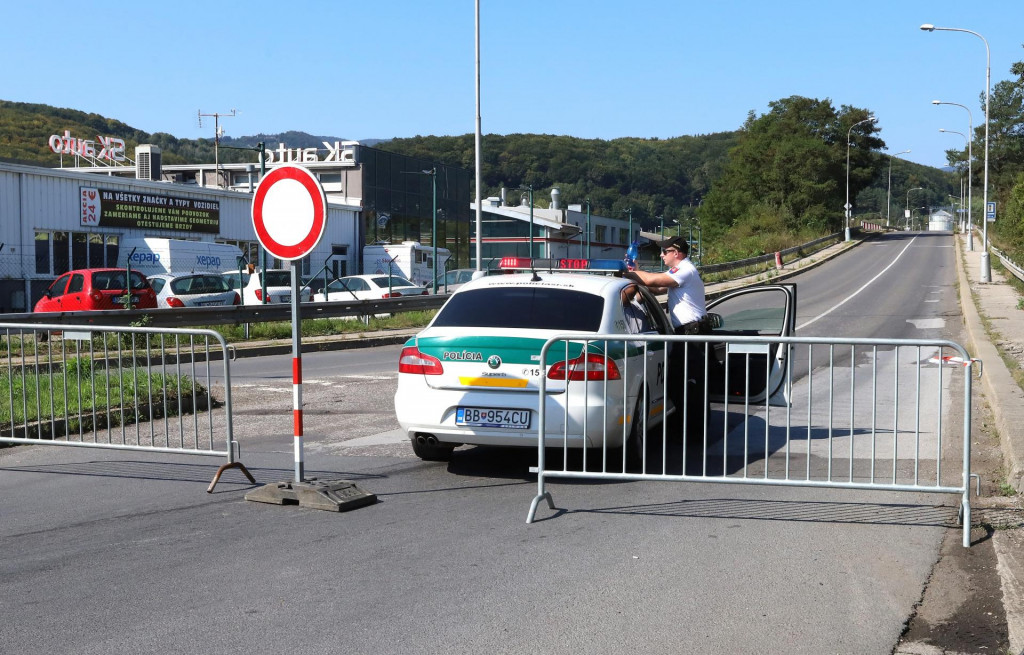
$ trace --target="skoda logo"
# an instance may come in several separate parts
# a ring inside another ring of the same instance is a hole
[[[500,367],[502,361],[500,357],[496,355],[491,355],[487,361],[488,366],[492,369],[496,369]]]

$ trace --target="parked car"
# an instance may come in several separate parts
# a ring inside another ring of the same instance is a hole
[[[357,275],[340,278],[328,284],[324,291],[319,292],[313,296],[314,302],[338,301],[347,300],[372,300],[414,295],[429,295],[427,289],[419,286],[407,279],[396,275]]]
[[[152,275],[148,279],[157,295],[157,307],[185,307],[237,305],[241,303],[239,292],[233,290],[223,275],[216,273],[169,273]]]
[[[226,271],[222,274],[232,289],[240,291],[243,304],[248,305],[263,304],[263,296],[264,278],[267,295],[266,303],[286,303],[291,302],[291,272],[287,269],[268,269],[264,271],[257,269],[254,273],[233,271]],[[308,287],[300,286],[300,302],[310,301],[311,294]]]
[[[479,278],[456,290],[425,329],[408,341],[399,355],[395,415],[418,457],[429,460],[446,460],[458,444],[537,447],[540,378],[547,378],[546,416],[568,447],[625,447],[634,462],[643,452],[643,423],[654,427],[676,410],[664,392],[665,342],[651,341],[648,348],[622,347],[622,343],[594,341],[584,351],[580,342],[548,350],[548,361],[540,362],[540,350],[547,339],[559,334],[609,334],[668,335],[674,334],[664,310],[648,290],[620,276],[593,274],[593,270],[623,271],[623,261],[568,260],[577,271],[556,269],[558,260],[544,260],[542,267],[511,262],[510,268],[532,272]],[[755,334],[790,335],[796,306],[793,285],[769,285],[734,291],[706,305],[713,312],[713,333],[720,336]],[[729,374],[724,375],[725,343],[714,343],[706,388],[713,402],[742,393],[754,401],[766,400],[783,387],[789,358],[784,346],[769,359],[767,354],[749,355],[749,371],[737,366],[737,358],[731,359]]]
[[[156,308],[156,295],[151,285],[141,273],[135,270],[131,270],[131,282],[129,290],[127,270],[115,268],[93,268],[72,270],[58,277],[46,290],[43,296],[34,306],[34,312],[55,312],[126,309],[126,299],[134,309]]]
[[[466,269],[456,269],[448,271],[443,276],[437,279],[440,293],[451,293],[472,280],[477,272],[476,269],[468,268]],[[503,272],[497,269],[484,269],[482,272],[483,276],[498,274]],[[428,284],[427,288],[433,293],[433,288],[432,284]]]

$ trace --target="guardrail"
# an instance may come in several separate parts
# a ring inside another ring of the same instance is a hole
[[[718,273],[775,261],[775,252],[755,257],[724,263],[705,266],[701,266],[699,270],[703,274]],[[810,242],[779,251],[782,257],[809,250],[814,251],[819,246],[844,238],[844,233],[837,232]]]
[[[1008,258],[1008,256],[995,247],[990,245],[991,251],[999,257],[1000,261],[1005,268],[1018,279],[1024,282],[1024,269],[1012,260]]]
[[[154,327],[184,327],[200,325],[237,325],[251,323],[289,321],[292,317],[292,305],[287,303],[277,304],[150,309],[4,314],[2,318],[3,323],[17,323],[70,325],[123,326],[147,318],[147,324]],[[447,299],[447,295],[403,297],[379,300],[337,301],[320,303],[306,302],[299,305],[301,319],[332,318],[435,309],[440,308]]]

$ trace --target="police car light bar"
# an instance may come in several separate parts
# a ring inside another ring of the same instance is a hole
[[[499,268],[506,270],[534,271],[539,270],[551,272],[560,271],[577,271],[623,273],[628,270],[625,262],[615,259],[589,259],[555,258],[535,259],[510,256],[501,258]]]

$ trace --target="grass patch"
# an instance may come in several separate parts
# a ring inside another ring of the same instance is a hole
[[[205,393],[205,389],[186,376],[147,372],[144,368],[136,367],[98,370],[92,359],[76,357],[66,361],[63,367],[55,366],[44,373],[36,373],[34,369],[21,370],[16,368],[0,371],[0,398],[5,399],[0,405],[0,426],[8,427],[53,418],[65,419],[98,412],[105,413],[114,408],[130,409],[149,402],[150,398],[172,401],[199,393]],[[176,403],[168,402],[168,407]]]
[[[437,310],[422,310],[420,311],[403,312],[385,317],[370,316],[367,322],[364,317],[308,319],[301,321],[300,328],[302,337],[327,336],[345,334],[358,334],[385,330],[423,327],[431,321]],[[250,324],[248,340],[266,340],[291,338],[292,332],[291,321]],[[219,332],[228,343],[246,341],[244,325],[216,325],[207,328]]]

